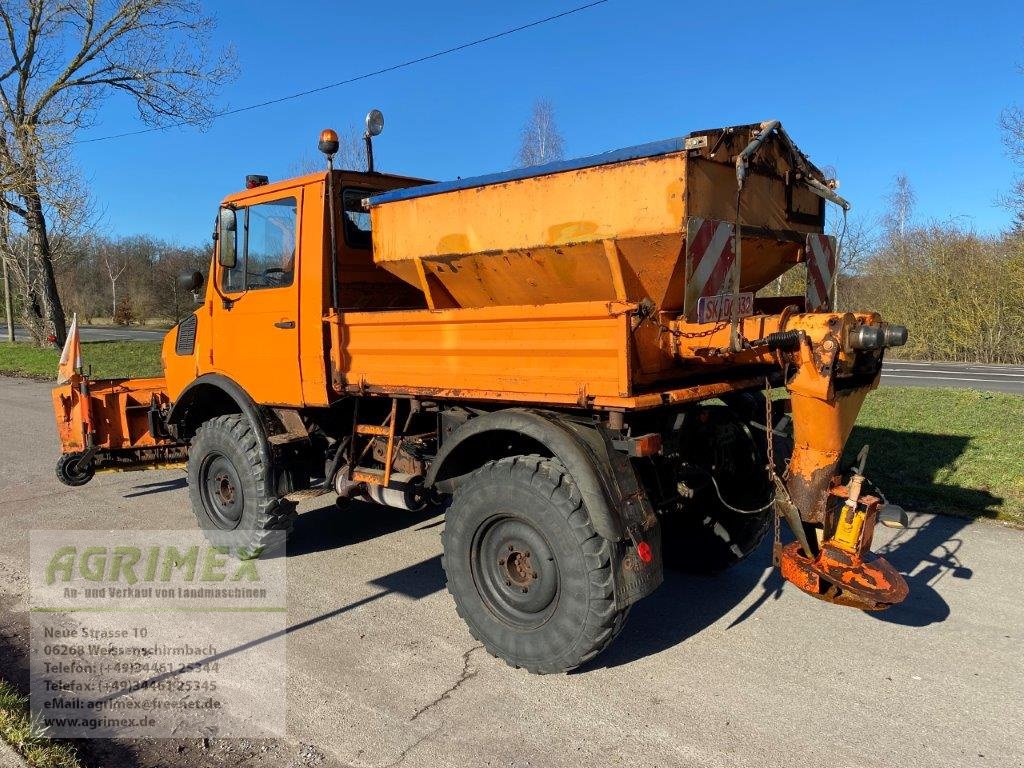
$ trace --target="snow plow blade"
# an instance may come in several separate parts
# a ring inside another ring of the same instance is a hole
[[[92,380],[76,374],[68,383],[53,389],[52,398],[62,454],[57,466],[58,478],[66,484],[76,486],[84,484],[98,471],[119,471],[183,466],[186,456],[186,447],[173,439],[163,428],[163,417],[170,405],[164,378]]]

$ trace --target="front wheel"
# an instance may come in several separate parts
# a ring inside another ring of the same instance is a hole
[[[91,460],[84,467],[79,463],[84,454],[80,452],[61,454],[56,466],[56,475],[63,484],[73,487],[78,487],[86,484],[95,476],[95,466]]]
[[[457,610],[473,634],[491,654],[534,673],[565,672],[589,660],[609,645],[622,628],[627,610],[617,610],[613,590],[612,545],[595,532],[575,483],[559,461],[535,456],[517,456],[487,463],[457,489],[445,520],[443,565]]]
[[[274,484],[270,468],[265,465],[259,443],[260,437],[255,434],[248,420],[243,415],[233,414],[214,418],[204,423],[196,433],[188,452],[188,479],[190,498],[199,526],[210,541],[219,546],[227,546],[236,554],[254,556],[280,542],[291,529],[295,514],[295,505],[277,497],[273,492]]]

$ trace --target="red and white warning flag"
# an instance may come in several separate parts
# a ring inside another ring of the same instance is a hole
[[[831,311],[831,302],[833,281],[837,266],[836,241],[834,237],[822,234],[808,234],[806,238],[807,277],[806,294],[806,312]]]
[[[72,376],[82,368],[80,337],[77,321],[77,312],[73,318],[59,362],[57,380],[57,384],[64,384],[71,380]]]

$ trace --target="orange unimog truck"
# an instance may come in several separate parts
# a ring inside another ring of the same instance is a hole
[[[661,584],[663,559],[698,573],[724,570],[750,554],[774,527],[775,560],[785,578],[817,598],[873,611],[897,603],[908,594],[903,577],[869,550],[876,521],[900,525],[903,511],[885,505],[864,476],[864,465],[841,467],[843,449],[865,396],[878,382],[885,349],[906,341],[906,331],[871,312],[838,312],[831,306],[836,242],[823,235],[826,201],[849,206],[775,121],[713,130],[585,158],[440,184],[375,172],[361,172],[333,169],[338,136],[329,130],[320,135],[329,170],[271,184],[257,176],[221,203],[208,277],[186,276],[202,305],[168,333],[162,349],[163,379],[92,381],[79,372],[53,396],[63,450],[57,473],[69,485],[83,484],[97,471],[186,464],[191,501],[200,527],[252,555],[273,531],[290,529],[298,499],[336,493],[341,516],[347,499],[446,514],[442,560],[458,612],[491,653],[535,673],[567,671],[594,657],[618,635],[630,607]],[[803,296],[757,296],[757,292],[798,264],[808,275]],[[376,111],[368,118],[367,147],[383,123]],[[780,519],[788,523],[790,543],[779,540]]]

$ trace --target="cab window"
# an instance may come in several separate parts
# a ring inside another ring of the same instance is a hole
[[[236,226],[234,232],[221,231],[220,238],[233,238],[235,243],[236,262],[233,268],[223,270],[222,289],[227,293],[290,286],[293,282],[296,256],[297,200],[293,197],[255,204],[236,211]]]
[[[376,193],[368,189],[345,188],[342,193],[343,226],[345,242],[351,247],[363,249],[372,248],[371,225],[370,214],[362,208],[362,200]]]

